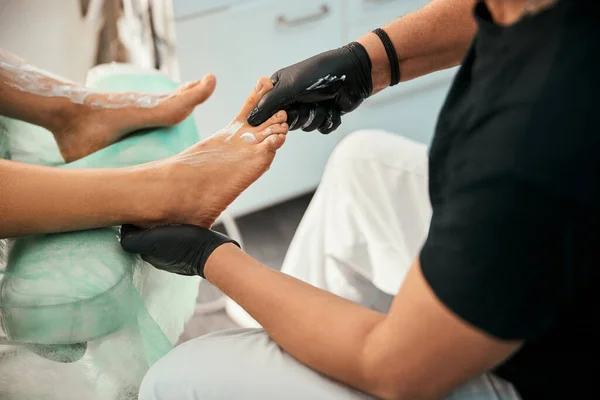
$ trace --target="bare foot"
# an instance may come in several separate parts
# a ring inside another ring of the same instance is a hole
[[[71,107],[64,107],[64,114],[59,117],[51,129],[62,155],[66,162],[74,161],[110,145],[136,130],[153,127],[170,126],[181,122],[191,114],[195,107],[208,99],[215,89],[216,81],[214,75],[207,75],[200,81],[192,82],[182,86],[169,95],[151,95],[140,93],[93,93],[86,97],[84,104],[75,104]]]
[[[165,200],[167,210],[166,223],[182,223],[210,227],[218,217],[235,198],[267,171],[273,160],[276,152],[283,144],[288,130],[286,111],[280,111],[259,127],[252,127],[247,122],[247,117],[265,94],[274,86],[269,78],[262,77],[237,116],[228,126],[211,137],[195,145],[176,156],[155,164],[155,166],[165,166],[165,177],[173,189]]]

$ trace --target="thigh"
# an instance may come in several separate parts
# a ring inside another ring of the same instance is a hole
[[[449,396],[444,400],[520,400],[520,397],[512,384],[497,377],[492,374],[484,374],[479,377],[475,378],[466,384],[458,388]]]
[[[408,270],[426,237],[431,216],[431,209],[428,192],[428,159],[425,146],[395,134],[381,131],[361,131],[350,136],[340,143],[329,161],[322,183],[328,190],[326,220],[326,257],[355,271],[374,284],[379,290],[392,295],[397,292]]]
[[[240,329],[217,332],[192,340],[179,346],[152,367],[142,383],[139,400],[203,400],[220,399],[277,400],[281,399],[358,400],[374,399],[375,398],[332,380],[302,364],[284,351],[261,329]],[[484,375],[456,390],[447,400],[515,400],[519,399],[511,385],[490,375]]]
[[[303,365],[285,352],[261,329],[241,329],[214,333],[187,342],[179,346],[152,367],[142,383],[139,400],[183,400],[240,399],[255,400],[284,399],[295,400],[318,399],[323,400],[334,399],[355,400],[372,399],[372,397],[335,382]]]

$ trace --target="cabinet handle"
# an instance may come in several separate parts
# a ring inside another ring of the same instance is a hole
[[[397,0],[363,0],[364,2],[374,4],[380,4],[389,3]]]
[[[330,13],[330,9],[328,5],[323,4],[318,11],[313,14],[308,15],[304,16],[294,19],[289,19],[282,15],[278,16],[277,19],[278,24],[290,27],[298,26],[300,25],[319,20],[325,17]]]

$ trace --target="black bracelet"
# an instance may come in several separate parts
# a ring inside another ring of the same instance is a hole
[[[397,54],[393,44],[387,33],[381,28],[378,28],[373,31],[381,40],[383,44],[389,60],[391,69],[391,82],[390,86],[396,86],[400,81],[400,68]]]

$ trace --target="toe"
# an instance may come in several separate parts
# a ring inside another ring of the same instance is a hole
[[[265,77],[261,77],[258,81],[255,87],[245,102],[237,118],[240,121],[246,121],[249,114],[257,105],[261,98],[269,91],[273,88],[273,84],[270,78]]]
[[[274,125],[281,125],[281,124],[286,122],[287,120],[287,112],[282,110],[273,115],[271,118],[264,123],[255,128],[251,128],[260,131],[262,131]]]
[[[267,123],[274,124],[282,123],[287,121],[287,115],[286,111],[282,111],[284,110],[278,112],[270,118],[267,122]]]
[[[286,134],[272,134],[268,138],[258,145],[261,149],[266,151],[275,152],[282,147],[284,143],[286,138]]]
[[[256,135],[258,142],[262,142],[263,141],[272,135],[287,134],[289,128],[288,127],[287,123],[282,123],[284,124],[278,124],[272,125],[262,130]]]
[[[216,79],[214,75],[208,74],[201,80],[194,83],[187,88],[186,87],[186,92],[188,92],[190,97],[190,101],[195,105],[201,104],[209,98],[213,93],[215,89],[216,85]]]

